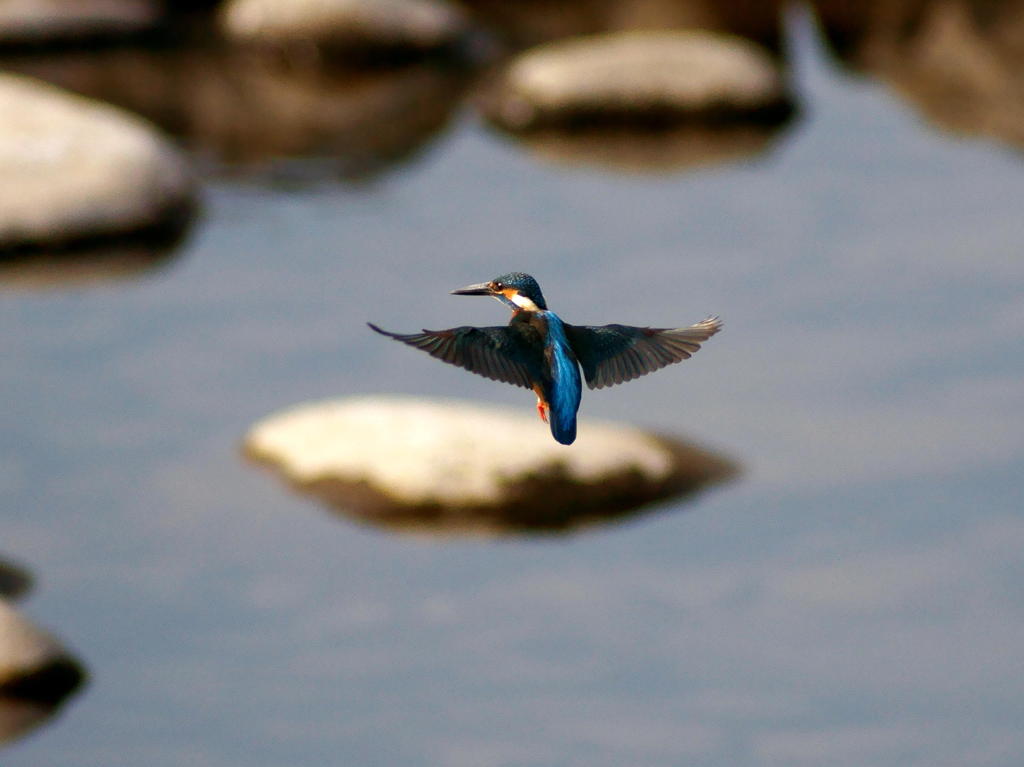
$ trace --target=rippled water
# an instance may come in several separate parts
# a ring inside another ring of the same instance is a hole
[[[998,146],[937,133],[882,87],[840,75],[805,44],[797,73],[804,112],[765,153],[749,161],[685,173],[631,176],[546,161],[464,116],[409,162],[361,184],[311,183],[289,191],[243,181],[210,180],[204,218],[172,260],[133,278],[42,290],[9,287],[1,293],[0,551],[32,568],[38,584],[23,610],[59,634],[90,668],[91,681],[53,723],[3,750],[5,766],[367,764],[513,765],[1016,764],[1024,748],[1022,459],[1024,454],[1023,168],[1019,156]],[[448,290],[515,268],[538,276],[550,304],[571,322],[683,325],[717,312],[727,326],[693,361],[631,384],[585,395],[582,416],[630,420],[698,440],[739,460],[744,476],[691,502],[629,523],[553,540],[420,540],[353,525],[286,489],[238,453],[244,429],[271,411],[308,399],[382,391],[465,397],[533,409],[531,395],[453,370],[369,333],[366,319],[398,330],[505,321],[496,303],[448,296]]]

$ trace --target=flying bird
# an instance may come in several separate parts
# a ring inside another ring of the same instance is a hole
[[[582,391],[580,367],[590,389],[599,389],[628,381],[691,357],[722,325],[716,316],[685,328],[652,328],[613,324],[601,326],[573,326],[548,309],[538,282],[527,273],[513,272],[450,292],[456,295],[492,296],[512,308],[512,316],[507,326],[479,327],[467,326],[408,334],[390,333],[368,322],[372,330],[424,351],[434,357],[485,377],[534,390],[541,419],[549,423],[553,438],[564,445],[572,444],[576,438],[577,416]]]

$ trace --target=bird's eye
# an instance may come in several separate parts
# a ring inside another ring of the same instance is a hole
[[[500,290],[504,288],[504,284],[499,281],[495,281],[492,285],[492,287],[496,290]]]

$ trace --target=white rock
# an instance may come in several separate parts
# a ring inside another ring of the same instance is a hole
[[[752,42],[735,36],[703,31],[641,31],[613,33],[550,43],[525,52],[511,64],[505,73],[497,118],[514,127],[552,119],[571,119],[578,116],[604,116],[645,118],[651,115],[737,115],[768,110],[785,111],[787,104],[780,72],[768,53]]]
[[[194,197],[193,181],[186,159],[145,122],[115,108],[82,98],[29,78],[4,74],[0,76],[0,215],[0,251],[15,247],[73,243],[79,240],[133,233],[157,227],[182,215]]]
[[[502,500],[503,485],[512,479],[537,472],[554,463],[563,464],[572,479],[585,482],[597,482],[604,475],[630,466],[655,479],[665,478],[671,469],[671,458],[655,441],[636,429],[593,424],[581,429],[578,444],[571,450],[553,441],[545,425],[512,411],[453,402],[442,403],[413,399],[367,398],[303,405],[259,423],[245,441],[254,452],[280,461],[290,477],[302,483],[326,476],[368,481],[407,503],[488,503]]]
[[[291,482],[333,502],[349,512],[374,521],[440,519],[454,509],[462,527],[571,527],[577,519],[619,515],[645,503],[679,494],[730,475],[732,464],[698,449],[625,426],[581,421],[577,440],[570,448],[554,442],[546,425],[531,414],[465,402],[424,400],[404,397],[368,397],[303,404],[260,421],[248,432],[243,445],[250,456],[276,465]]]
[[[80,666],[53,637],[35,626],[22,616],[0,597],[0,744],[21,737],[42,723],[51,716],[56,708],[83,680],[84,672]]]
[[[229,36],[239,40],[274,42],[308,41],[328,44],[403,47],[430,49],[452,42],[466,31],[465,15],[454,6],[440,0],[230,0],[225,6],[221,18],[223,28]]]
[[[28,675],[38,672],[55,663],[67,661],[67,654],[57,641],[47,633],[36,627],[23,617],[4,600],[0,598],[0,688]]]

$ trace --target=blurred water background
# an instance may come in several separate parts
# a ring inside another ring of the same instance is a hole
[[[185,146],[202,176],[201,214],[181,241],[165,250],[106,254],[89,270],[86,256],[7,259],[0,270],[0,552],[31,569],[37,583],[24,611],[60,636],[89,670],[89,683],[44,727],[2,748],[8,767],[308,765],[1017,765],[1024,750],[1024,517],[1024,260],[1024,174],[1011,104],[992,95],[990,120],[967,95],[908,85],[899,52],[871,57],[838,22],[827,45],[810,15],[792,14],[779,42],[799,111],[752,152],[677,166],[656,146],[653,163],[598,160],[599,150],[519,139],[490,127],[473,105],[471,76],[420,62],[328,77],[315,68],[307,92],[216,53],[160,43],[9,54],[0,65],[139,110]],[[686,365],[584,397],[582,418],[620,419],[693,439],[733,457],[744,469],[733,483],[632,521],[566,536],[486,540],[398,536],[336,517],[241,458],[238,444],[249,425],[271,411],[314,398],[384,392],[460,397],[533,410],[532,395],[447,367],[369,333],[367,319],[396,330],[505,322],[504,309],[446,292],[512,269],[536,275],[551,306],[570,322],[679,326],[719,313],[726,329]],[[217,78],[258,79],[230,126]],[[630,158],[649,149],[643,136],[625,139]],[[936,2],[950,18],[975,7]]]

